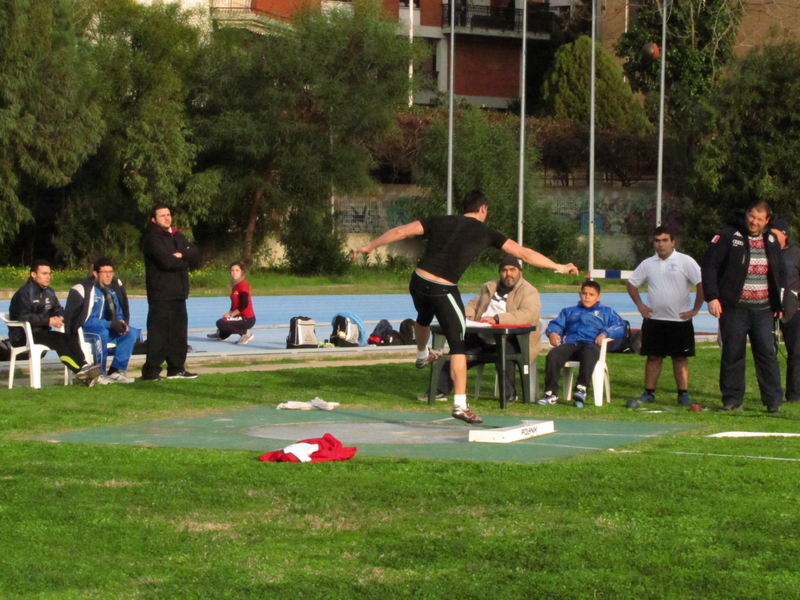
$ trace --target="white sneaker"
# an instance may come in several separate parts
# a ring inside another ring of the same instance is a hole
[[[136,379],[128,377],[126,372],[122,371],[117,371],[107,376],[107,377],[117,383],[133,383]]]
[[[253,334],[248,331],[248,332],[241,336],[239,340],[235,343],[238,344],[246,344],[254,338],[254,334]]]
[[[113,379],[108,376],[104,375],[101,375],[96,378],[96,382],[95,383],[99,385],[107,385],[111,384],[116,383]]]

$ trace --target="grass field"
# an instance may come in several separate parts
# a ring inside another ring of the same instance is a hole
[[[347,463],[259,464],[251,452],[26,442],[31,434],[128,423],[276,403],[286,399],[318,396],[356,408],[446,411],[442,403],[432,409],[412,399],[426,385],[426,373],[406,364],[205,375],[201,379],[87,389],[52,386],[42,390],[18,389],[3,392],[0,430],[0,599],[348,599],[353,598],[606,599],[800,599],[800,440],[777,437],[737,439],[705,437],[720,431],[800,432],[800,405],[787,405],[781,415],[767,415],[751,392],[742,413],[678,412],[667,372],[658,399],[676,412],[649,413],[625,410],[624,400],[640,393],[644,358],[614,354],[611,358],[613,404],[600,408],[511,406],[505,414],[539,417],[649,421],[692,425],[687,432],[539,465],[356,457]],[[705,347],[691,363],[693,397],[703,405],[717,405],[718,350]],[[472,403],[479,415],[499,414],[487,384],[481,399]],[[752,372],[747,385],[756,390]]]

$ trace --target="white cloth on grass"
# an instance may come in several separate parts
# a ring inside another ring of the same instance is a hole
[[[321,410],[326,410],[330,411],[341,404],[337,402],[327,402],[317,396],[316,398],[309,402],[294,401],[290,401],[279,404],[275,409],[312,410],[318,409]]]

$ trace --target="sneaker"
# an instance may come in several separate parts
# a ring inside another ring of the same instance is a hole
[[[199,375],[184,370],[184,371],[179,372],[172,375],[167,375],[167,379],[196,379]]]
[[[242,345],[246,344],[254,338],[254,334],[248,332],[243,335],[240,338],[236,343],[237,344],[242,344]]]
[[[741,406],[723,405],[722,406],[716,407],[714,410],[718,412],[728,412],[740,410],[743,408]]]
[[[573,403],[573,407],[581,409],[584,408],[584,402],[579,400],[575,400]]]
[[[101,374],[102,369],[100,365],[90,365],[86,364],[75,375],[77,379],[83,382],[92,381],[92,384],[86,384],[90,387],[93,386],[95,381]]]
[[[689,396],[687,392],[682,392],[684,393],[678,394],[677,401],[678,405],[687,406],[692,406],[692,401]]]
[[[471,412],[467,406],[467,408],[463,408],[455,406],[451,414],[452,418],[458,419],[470,424],[475,424],[483,422],[481,418]]]
[[[447,395],[442,393],[437,393],[435,396],[435,400],[438,401],[443,401],[447,400]],[[428,400],[428,394],[421,394],[416,397],[418,401],[425,402],[429,401]]]
[[[95,381],[96,384],[101,385],[107,385],[111,384],[116,383],[114,380],[109,377],[105,375],[100,375]]]
[[[586,397],[586,390],[585,386],[578,385],[573,393],[572,398],[575,403],[581,403],[582,408],[585,401]]]
[[[767,407],[767,412],[771,414],[777,414],[781,413],[781,406],[779,405],[771,405]]]
[[[206,334],[208,339],[218,341],[222,339],[218,331],[215,332],[210,334]]]
[[[655,403],[655,395],[647,392],[643,392],[639,397],[628,400],[626,404],[626,408],[633,409],[638,408],[641,403]]]
[[[441,356],[441,352],[435,351],[429,348],[428,349],[428,355],[424,358],[417,358],[416,361],[415,366],[420,369],[437,360]]]
[[[535,404],[542,406],[553,405],[557,403],[558,397],[550,392],[545,392],[545,396],[543,398],[536,401]]]
[[[108,375],[107,377],[117,383],[122,383],[126,384],[133,383],[136,379],[128,377],[126,372],[122,371],[116,371]]]
[[[506,404],[514,403],[518,402],[518,398],[517,394],[511,394],[506,397],[505,403],[506,401]]]

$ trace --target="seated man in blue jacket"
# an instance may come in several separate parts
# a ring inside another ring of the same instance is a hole
[[[82,327],[84,331],[84,338],[92,347],[92,352],[96,362],[101,366],[102,374],[96,382],[104,385],[114,383],[132,383],[135,379],[127,377],[127,368],[135,343],[140,337],[140,330],[130,326],[130,312],[127,294],[120,280],[114,277],[114,266],[111,260],[101,257],[93,265],[92,275],[76,285],[70,290],[67,301],[65,320],[69,331],[75,332]],[[115,343],[114,356],[110,369],[106,372],[109,342]]]
[[[580,291],[580,302],[575,306],[562,309],[557,318],[551,321],[546,330],[552,348],[547,355],[545,370],[545,396],[536,402],[539,405],[555,404],[558,400],[557,392],[560,374],[567,361],[580,360],[580,365],[576,388],[573,394],[573,405],[578,408],[583,408],[586,396],[587,386],[599,358],[601,341],[606,338],[621,338],[625,333],[625,324],[621,317],[611,308],[600,305],[600,285],[594,281],[588,280],[582,284]]]

